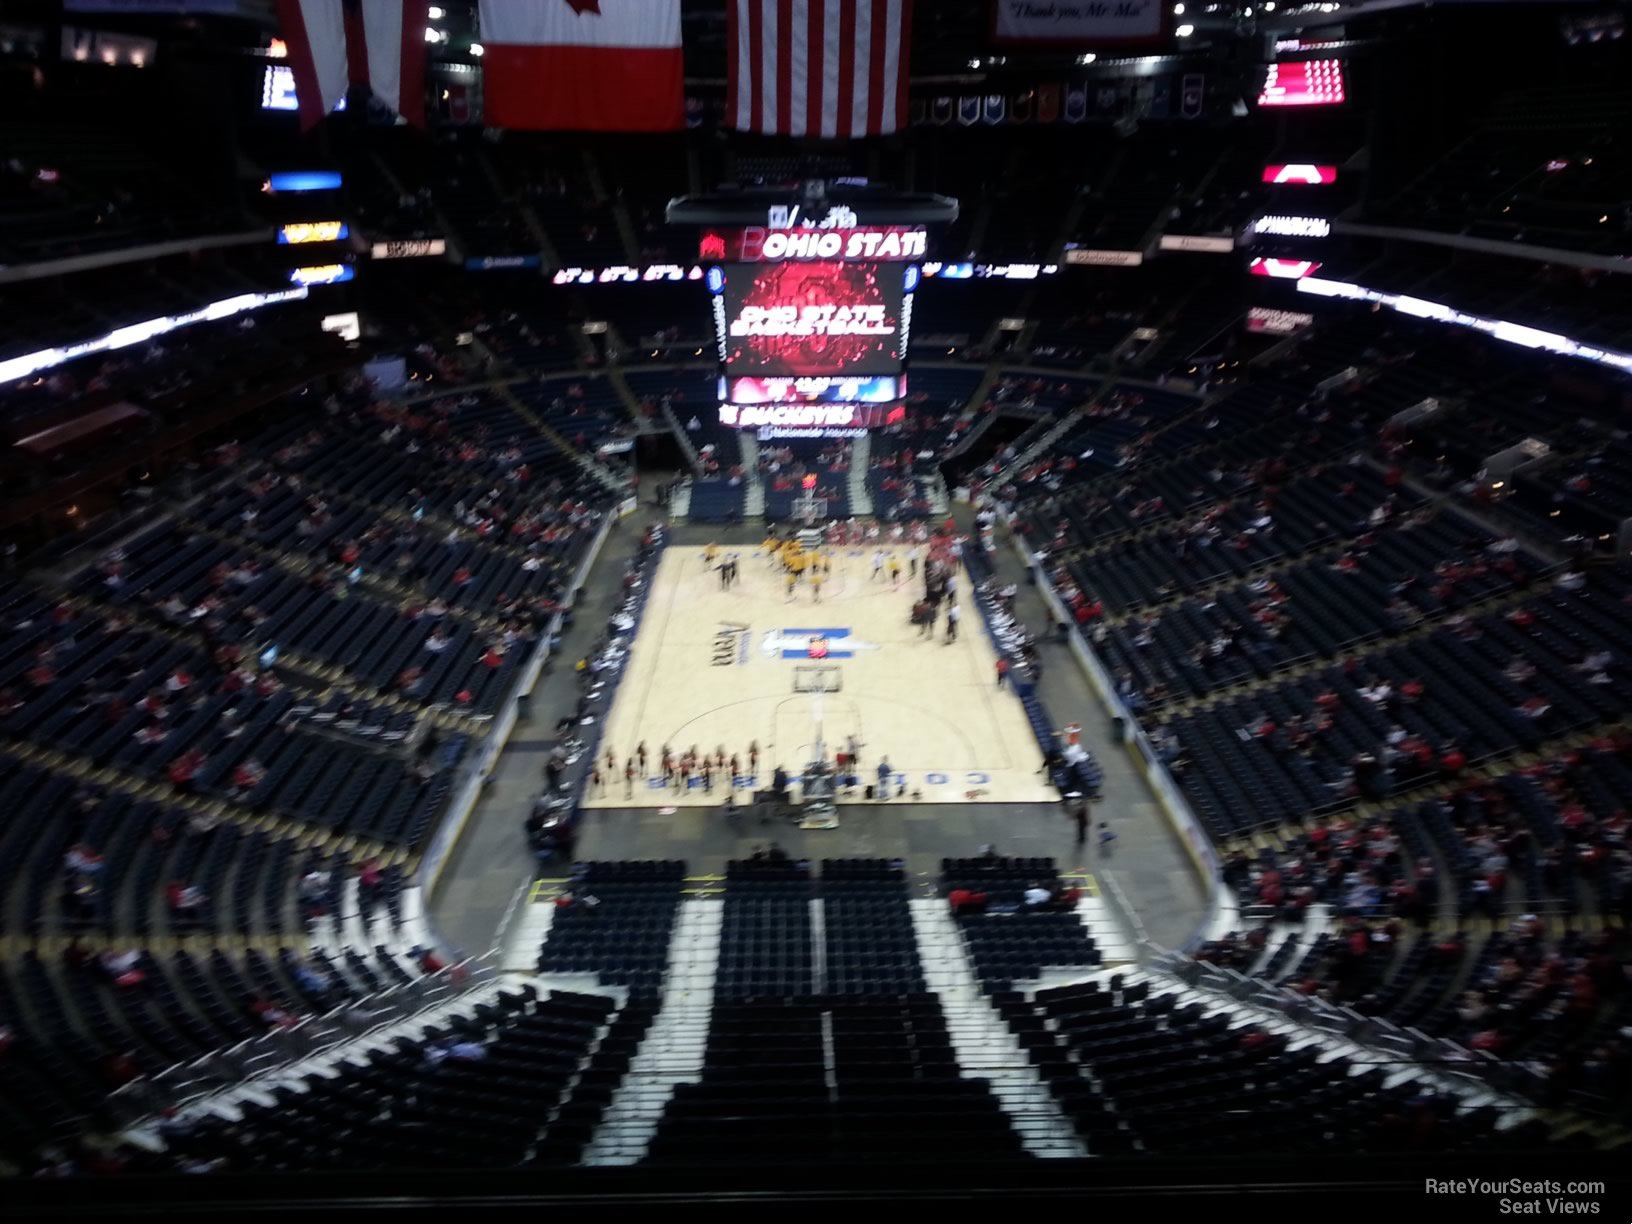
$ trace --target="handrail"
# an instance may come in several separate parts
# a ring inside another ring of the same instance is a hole
[[[1190,986],[1240,1003],[1281,1012],[1293,1023],[1342,1038],[1389,1061],[1409,1062],[1443,1075],[1528,1101],[1534,1096],[1537,1079],[1520,1065],[1508,1063],[1444,1038],[1434,1038],[1414,1028],[1402,1027],[1383,1017],[1367,1015],[1288,988],[1198,960],[1185,952],[1160,952],[1145,966]],[[1146,950],[1157,951],[1153,943]]]
[[[185,1107],[221,1091],[280,1073],[295,1063],[401,1023],[497,979],[499,973],[489,962],[490,953],[466,959],[424,977],[344,1003],[322,1014],[303,1017],[292,1028],[274,1030],[134,1080],[109,1095],[108,1104],[131,1124],[160,1111]]]
[[[429,906],[431,895],[478,802],[481,790],[514,730],[519,717],[519,700],[531,697],[550,655],[550,643],[559,635],[566,612],[556,612],[548,622],[518,680],[515,688],[496,718],[489,735],[485,738],[483,751],[463,766],[464,780],[448,808],[437,833],[421,857],[417,873]],[[570,590],[575,593],[582,585],[592,565],[599,557],[614,522],[626,511],[626,507],[609,508],[574,574]]]
[[[1143,729],[1116,693],[1108,671],[1074,623],[1043,567],[1034,562],[1021,537],[1013,528],[1014,516],[1009,507],[994,502],[1009,532],[1011,541],[1023,565],[1034,575],[1037,589],[1058,624],[1067,625],[1067,644],[1107,712],[1120,723],[1124,740],[1134,751],[1133,756],[1203,884],[1207,911],[1181,945],[1187,950],[1197,947],[1216,920],[1222,898],[1222,867],[1211,841]]]

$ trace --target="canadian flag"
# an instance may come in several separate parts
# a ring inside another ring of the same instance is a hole
[[[673,131],[684,128],[684,67],[681,37],[680,0],[480,0],[479,17],[482,43],[486,125],[495,128],[625,132]]]
[[[423,126],[425,105],[426,40],[429,0],[279,0],[279,15],[295,80],[301,127],[310,129],[331,113],[345,95],[350,84],[366,85],[376,97],[409,122]]]

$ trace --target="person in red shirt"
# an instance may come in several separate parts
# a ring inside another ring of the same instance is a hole
[[[179,755],[168,768],[168,776],[173,785],[179,790],[187,791],[191,789],[197,775],[203,767],[207,759],[206,755],[201,749],[193,748]]]
[[[1441,772],[1448,777],[1457,777],[1467,765],[1467,759],[1465,753],[1458,747],[1454,745],[1447,745],[1442,752],[1439,763]]]
[[[998,688],[1004,687],[1010,670],[1010,664],[1007,657],[1000,656],[995,662],[996,684]]]

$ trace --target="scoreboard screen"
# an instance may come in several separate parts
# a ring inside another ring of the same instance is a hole
[[[1335,105],[1345,101],[1345,87],[1342,61],[1334,59],[1309,60],[1280,62],[1268,65],[1264,84],[1257,104],[1262,107],[1285,107]]]
[[[867,262],[787,262],[772,264],[736,265],[725,268],[723,353],[725,373],[728,377],[757,376],[770,378],[891,376],[901,372],[905,345],[902,326],[904,283],[900,266]]]

